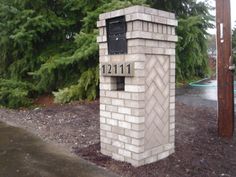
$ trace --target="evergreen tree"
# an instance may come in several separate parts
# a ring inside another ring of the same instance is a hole
[[[236,27],[234,27],[232,37],[232,49],[233,55],[234,63],[236,63]]]
[[[207,44],[207,40],[208,36],[207,29],[213,27],[213,24],[211,24],[214,18],[208,11],[213,8],[207,2],[196,2],[196,0],[147,0],[151,3],[153,7],[164,10],[170,11],[175,13],[179,22],[177,29],[177,35],[179,36],[179,40],[177,45],[176,54],[177,59],[176,60],[177,66],[176,73],[178,82],[179,81],[193,78],[194,77],[203,77],[209,73],[208,62],[208,55],[207,51],[208,49]]]
[[[96,28],[96,22],[100,13],[106,12],[138,4],[141,5],[148,4],[156,8],[171,11],[176,13],[179,20],[179,25],[177,32],[179,39],[177,50],[177,73],[178,79],[186,79],[207,72],[206,55],[206,30],[210,25],[211,17],[208,12],[208,5],[204,3],[197,3],[193,0],[183,0],[179,1],[169,0],[100,0],[95,3],[91,0],[59,0],[55,1],[47,0],[14,0],[10,1],[4,0],[0,0],[0,67],[0,104],[14,108],[30,104],[30,99],[43,93],[54,93],[56,102],[65,103],[77,99],[95,99],[98,94],[98,45],[95,39],[99,32]]]

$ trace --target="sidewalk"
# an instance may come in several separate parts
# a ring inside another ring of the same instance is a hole
[[[63,150],[53,145],[48,144],[44,142],[30,133],[22,129],[9,126],[0,122],[0,177],[116,177],[116,175],[106,170],[96,166],[86,161],[74,156],[69,153],[66,153],[64,149]]]

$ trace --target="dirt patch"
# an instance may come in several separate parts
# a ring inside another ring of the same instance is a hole
[[[63,145],[74,153],[82,157],[123,176],[142,177],[230,177],[236,177],[236,137],[230,140],[217,138],[217,121],[215,109],[199,107],[196,108],[179,103],[176,104],[176,152],[168,158],[155,163],[136,168],[127,163],[116,161],[100,153],[99,138],[99,103],[96,101],[91,103],[82,103],[76,102],[72,104],[62,105],[54,105],[43,108],[36,108],[33,110],[19,110],[17,111],[5,109],[0,109],[0,120],[28,129],[42,138],[47,141]]]
[[[46,141],[55,143],[59,144],[68,148],[72,151],[73,148],[79,148],[86,147],[89,145],[94,144],[99,142],[99,112],[98,101],[90,103],[91,102],[75,102],[71,104],[61,105],[51,104],[51,106],[45,107],[38,107],[31,110],[24,110],[26,109],[18,110],[0,109],[0,121],[6,122],[9,124],[24,128],[30,131],[39,136]]]
[[[53,106],[55,105],[54,100],[54,99],[53,95],[43,95],[39,97],[34,100],[34,105],[38,106],[42,106],[47,107]]]

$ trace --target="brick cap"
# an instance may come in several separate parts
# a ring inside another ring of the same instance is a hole
[[[103,13],[99,15],[99,21],[102,21],[107,19],[116,17],[124,15],[129,16],[129,15],[137,13],[146,15],[147,18],[143,19],[142,20],[143,15],[139,16],[140,17],[140,20],[149,21],[152,21],[152,16],[162,17],[163,18],[175,20],[176,18],[174,13],[169,12],[155,9],[148,7],[137,5],[136,6],[132,6],[127,8],[117,10],[110,12]],[[139,19],[137,16],[135,19],[129,18],[129,21],[133,20],[137,20]],[[100,27],[105,24],[98,24],[98,27]],[[150,17],[150,20],[149,19],[148,17]]]

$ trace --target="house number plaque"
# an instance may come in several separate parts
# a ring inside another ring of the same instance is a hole
[[[134,74],[134,63],[130,62],[124,62],[120,63],[102,63],[101,66],[101,74],[104,76],[125,76],[130,77],[134,75],[133,72]]]

